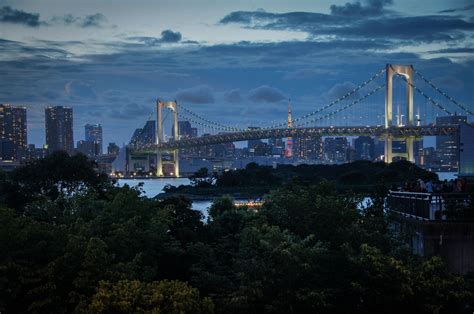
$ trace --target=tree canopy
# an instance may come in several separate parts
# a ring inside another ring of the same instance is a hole
[[[354,313],[464,313],[474,298],[472,279],[449,273],[440,259],[412,255],[399,234],[395,233],[382,207],[383,190],[374,192],[372,205],[363,210],[358,208],[361,198],[351,193],[338,193],[333,184],[324,180],[314,184],[303,184],[297,181],[276,186],[265,198],[264,206],[259,210],[236,206],[230,197],[216,199],[210,209],[208,220],[203,222],[202,213],[194,210],[190,201],[182,197],[163,200],[144,197],[138,188],[118,187],[94,171],[94,165],[80,156],[57,155],[0,176],[0,313],[238,313]]]

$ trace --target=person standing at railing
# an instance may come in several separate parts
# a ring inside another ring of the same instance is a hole
[[[429,180],[426,184],[426,191],[429,193],[433,193],[433,184],[432,180]]]

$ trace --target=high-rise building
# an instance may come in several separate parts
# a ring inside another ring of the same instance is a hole
[[[94,143],[94,152],[93,150],[94,155],[101,155],[103,150],[102,143],[103,143],[103,139],[102,126],[99,124],[86,124],[85,127],[85,141]]]
[[[93,157],[97,155],[96,152],[96,143],[94,142],[83,140],[81,140],[77,142],[77,151],[89,157]]]
[[[323,151],[323,146],[321,137],[293,137],[293,155],[301,159],[314,160],[318,160],[322,159]]]
[[[136,129],[130,141],[130,144],[154,144],[156,141],[156,124],[154,120],[150,120],[148,121],[147,121],[143,128],[140,128]]]
[[[188,121],[178,121],[178,130],[180,138],[188,138],[197,136],[197,130],[196,128],[192,128],[191,123]],[[172,126],[171,133],[174,138],[174,129]],[[195,133],[196,130],[196,135]]]
[[[20,152],[25,152],[27,147],[27,121],[26,108],[24,107],[12,106],[8,104],[0,104],[0,138],[4,144],[4,152],[3,156],[0,156],[3,160],[10,160],[19,158]]]
[[[368,136],[360,136],[354,140],[355,158],[355,160],[367,160],[371,161],[375,159],[375,145],[374,140],[372,137]]]
[[[119,155],[120,151],[120,147],[113,142],[111,142],[110,144],[109,142],[107,149],[107,153],[108,155],[112,155],[116,156]]]
[[[271,152],[271,155],[275,157],[280,157],[284,156],[285,150],[285,144],[282,138],[270,138],[268,142],[269,148]]]
[[[74,148],[73,135],[73,109],[69,107],[57,106],[45,108],[45,119],[46,141],[48,149],[52,151],[63,150],[71,154]]]
[[[337,163],[341,163],[346,161],[347,156],[348,140],[344,137],[338,137],[334,138],[326,138],[323,145],[324,151],[324,157],[326,161]]]
[[[440,171],[457,171],[459,167],[459,137],[456,135],[450,135],[446,136],[436,136],[436,149],[440,164]],[[455,116],[436,117],[436,126],[450,125],[461,124],[467,122],[467,117],[465,116],[453,115]]]

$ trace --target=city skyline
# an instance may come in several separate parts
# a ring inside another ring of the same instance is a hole
[[[134,129],[141,127],[148,116],[153,115],[155,99],[174,100],[213,120],[232,125],[262,126],[285,120],[288,97],[292,99],[294,117],[311,112],[361,83],[360,79],[389,63],[411,64],[472,110],[473,88],[472,58],[473,8],[467,1],[431,1],[429,6],[405,1],[356,1],[300,1],[291,4],[281,1],[240,1],[236,3],[165,1],[115,5],[95,2],[88,6],[78,6],[71,1],[55,2],[0,1],[0,37],[2,70],[10,79],[0,82],[0,102],[28,106],[28,141],[39,146],[44,144],[44,107],[51,105],[74,107],[74,134],[82,134],[82,127],[88,123],[98,123],[104,127],[104,142],[127,143]],[[383,94],[371,102],[382,106]],[[370,25],[377,25],[381,33],[370,31]],[[336,22],[346,26],[337,30],[333,27]],[[134,7],[140,6],[140,14],[134,14]],[[75,136],[75,142],[83,137]]]

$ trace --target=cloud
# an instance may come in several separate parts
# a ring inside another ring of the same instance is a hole
[[[458,12],[469,11],[474,10],[474,4],[472,5],[468,5],[464,7],[460,8],[455,8],[447,9],[437,12],[440,13],[451,13]]]
[[[255,102],[274,103],[282,100],[286,98],[285,97],[283,93],[277,89],[265,85],[256,88],[249,91],[248,96],[249,99]]]
[[[330,9],[332,15],[345,16],[376,16],[381,15],[385,13],[384,6],[392,4],[392,0],[366,0],[366,5],[361,4],[359,1],[351,3],[348,2],[341,6],[335,5],[331,5]]]
[[[180,90],[176,94],[176,98],[179,102],[199,104],[203,104],[214,103],[215,99],[212,90],[208,86],[204,85],[199,85],[201,86],[197,86],[187,89]]]
[[[283,77],[284,80],[299,80],[312,78],[325,73],[327,72],[308,68],[304,68],[306,69],[301,69],[294,71],[286,73]]]
[[[149,46],[153,46],[158,45],[165,43],[177,43],[181,41],[182,37],[181,33],[179,32],[175,32],[171,30],[168,29],[161,32],[161,36],[159,38],[153,37],[142,36],[134,37],[128,37],[127,39],[141,42]],[[190,41],[186,41],[186,43],[197,43]]]
[[[81,26],[85,28],[88,27],[101,27],[107,21],[106,17],[102,14],[101,13],[97,13],[95,14],[86,16],[82,19]]]
[[[89,100],[98,98],[92,87],[88,83],[80,81],[71,81],[67,83],[66,82],[64,89],[65,95],[73,99],[89,99]]]
[[[333,86],[327,93],[328,99],[333,100],[337,99],[343,96],[354,89],[356,86],[354,83],[350,82],[346,82],[342,83],[338,83]],[[350,98],[356,99],[360,97],[359,92],[355,92]]]
[[[168,43],[175,43],[181,41],[182,37],[181,33],[179,32],[173,32],[173,31],[168,29],[161,32],[161,42]]]
[[[128,120],[134,119],[138,117],[144,117],[152,113],[152,109],[148,106],[147,106],[133,102],[126,105],[119,106],[114,108],[110,110],[110,118]]]
[[[240,102],[242,101],[242,97],[240,91],[240,89],[233,89],[224,93],[224,98],[227,102],[234,103]]]
[[[474,48],[466,47],[461,47],[457,48],[449,48],[430,51],[427,53],[434,54],[443,54],[462,53],[467,53],[469,54],[474,53]]]
[[[361,6],[364,10],[354,11],[353,15],[343,15],[302,12],[276,13],[256,11],[238,11],[230,13],[220,20],[220,24],[239,24],[244,27],[252,29],[279,30],[288,30],[308,33],[313,38],[319,38],[323,36],[336,36],[337,40],[365,40],[369,38],[373,40],[382,40],[389,42],[404,40],[415,42],[455,41],[465,38],[467,33],[474,31],[474,23],[465,20],[457,16],[441,15],[411,16],[404,16],[400,14],[395,14],[379,16],[375,13],[384,13],[382,4],[388,1],[368,1],[373,5]],[[366,11],[370,8],[371,15],[362,19],[356,15]]]
[[[40,15],[37,13],[30,13],[20,10],[14,9],[9,6],[3,6],[0,10],[0,22],[5,23],[9,23],[22,24],[31,27],[37,27],[41,25],[40,19]]]

